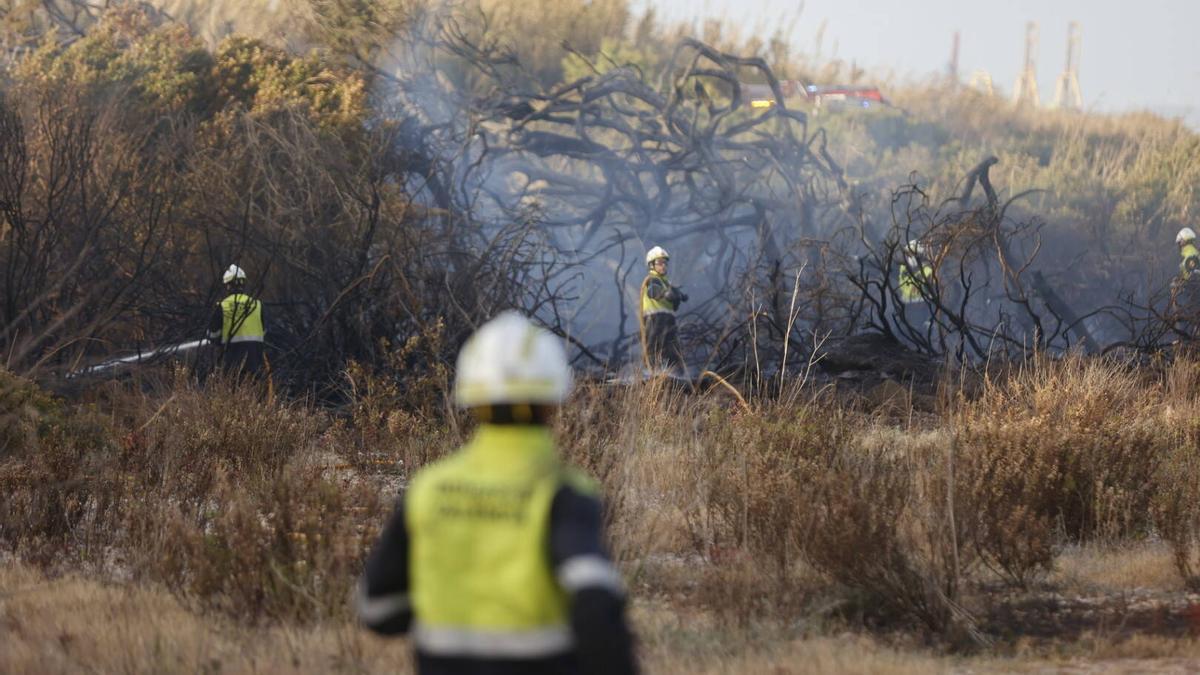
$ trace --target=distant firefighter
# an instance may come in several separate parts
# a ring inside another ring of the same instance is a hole
[[[470,410],[480,424],[471,440],[455,453],[419,471],[403,490],[395,511],[368,558],[358,592],[357,613],[368,628],[385,635],[411,634],[419,674],[451,674],[588,673],[622,675],[636,672],[632,640],[624,618],[624,591],[620,576],[604,547],[602,506],[594,481],[559,460],[549,425],[555,410],[567,397],[572,377],[561,340],[511,310],[482,325],[468,340],[458,356],[454,387],[455,403]]]
[[[209,339],[220,343],[222,350],[221,359],[224,370],[234,373],[257,374],[263,369],[265,356],[264,344],[265,328],[262,303],[243,292],[246,278],[245,270],[232,263],[221,278],[229,294],[217,306],[212,314],[209,325]]]
[[[899,298],[904,305],[903,311],[904,317],[913,328],[923,328],[932,316],[927,298],[935,281],[934,270],[926,256],[926,248],[919,240],[913,239],[904,248],[904,260],[899,264],[898,285]]]
[[[1181,260],[1179,266],[1179,273],[1172,285],[1172,301],[1177,329],[1189,337],[1196,337],[1196,332],[1200,325],[1200,274],[1196,273],[1200,266],[1200,250],[1196,245],[1196,234],[1191,228],[1185,227],[1177,233],[1176,242],[1180,250]]]
[[[1200,266],[1200,250],[1196,245],[1196,234],[1191,228],[1183,227],[1176,236],[1176,242],[1180,250],[1181,260],[1179,267],[1179,276],[1184,281],[1190,280],[1193,274]]]
[[[682,368],[684,364],[675,314],[681,304],[689,299],[679,288],[671,286],[667,276],[669,253],[660,246],[655,246],[646,253],[648,273],[642,285],[641,302],[641,318],[642,346],[647,366],[654,369],[675,367]]]

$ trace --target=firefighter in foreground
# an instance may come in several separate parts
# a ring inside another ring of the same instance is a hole
[[[411,634],[419,673],[635,673],[632,639],[624,621],[624,598],[620,576],[603,547],[601,505],[592,481],[559,461],[547,423],[570,389],[571,376],[561,341],[515,312],[506,312],[480,328],[466,343],[458,357],[454,394],[457,404],[470,410],[481,424],[472,439],[456,453],[423,470],[412,479],[368,559],[358,592],[358,616],[373,631],[387,635]]]
[[[900,300],[903,304],[903,316],[909,325],[918,330],[923,330],[933,316],[926,297],[921,293],[924,285],[926,294],[930,292],[928,285],[934,283],[934,270],[927,259],[924,245],[917,239],[908,242],[904,250],[904,260],[899,264],[898,291]]]
[[[667,275],[669,255],[663,247],[655,246],[646,253],[648,273],[642,285],[641,300],[641,336],[645,366],[652,369],[676,367],[683,368],[683,359],[675,315],[680,304],[688,300],[688,296],[679,289],[670,285]]]
[[[217,306],[211,317],[209,327],[209,338],[222,346],[221,360],[223,367],[227,372],[257,374],[263,369],[265,356],[264,343],[265,334],[262,303],[243,292],[246,278],[244,270],[234,263],[224,272],[222,279],[228,294]]]

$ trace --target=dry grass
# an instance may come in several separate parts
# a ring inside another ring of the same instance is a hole
[[[844,408],[827,392],[735,407],[714,396],[689,394],[660,381],[633,387],[582,385],[555,425],[563,453],[604,482],[611,546],[629,578],[645,659],[653,672],[745,672],[777,667],[793,672],[957,669],[962,663],[937,656],[948,646],[983,648],[982,659],[1016,655],[1025,663],[1048,658],[1113,655],[1087,643],[1093,633],[1134,649],[1133,638],[1158,638],[1139,657],[1173,657],[1187,646],[1190,616],[1178,559],[1196,533],[1185,471],[1161,472],[1192,446],[1197,367],[1182,362],[1160,373],[1131,371],[1118,364],[1069,360],[1037,363],[994,379],[973,396],[962,396],[914,429]],[[38,633],[6,618],[5,629],[23,641],[11,659],[49,659],[69,670],[75,650],[95,649],[80,622],[54,631],[47,625],[76,621],[54,609],[118,596],[150,607],[112,623],[114,636],[132,635],[162,621],[161,636],[113,649],[114,670],[203,670],[198,652],[217,653],[227,671],[292,657],[371,672],[388,657],[347,622],[345,597],[395,488],[413,469],[452,448],[470,428],[429,408],[398,423],[392,411],[413,410],[396,389],[360,378],[341,414],[263,397],[261,390],[175,382],[160,390],[110,390],[85,410],[60,402],[0,464],[3,485],[0,544],[55,575],[65,568],[86,569],[89,576],[52,582],[86,599],[61,601],[37,592],[5,598],[10,615],[47,615]],[[1021,590],[996,584],[996,543],[1038,551],[1046,567]],[[1058,642],[1049,596],[1074,601]],[[37,576],[31,568],[16,568],[4,583],[14,588]],[[184,642],[188,621],[212,624]],[[258,641],[244,661],[241,630]],[[1152,534],[1156,522],[1172,523],[1159,539]],[[105,588],[92,582],[114,579],[129,585]]]
[[[305,673],[310,672],[411,673],[407,645],[402,641],[383,641],[345,620],[303,627],[281,626],[251,628],[219,617],[195,613],[165,591],[149,585],[110,585],[74,576],[51,578],[27,566],[7,563],[0,571],[0,672],[13,673],[123,672],[128,673]],[[638,601],[631,615],[641,641],[641,654],[646,673],[845,673],[1028,672],[1190,672],[1195,659],[1200,657],[1200,644],[1194,640],[1143,636],[1115,642],[1109,636],[1093,634],[1057,648],[1020,646],[1009,656],[945,657],[905,644],[893,645],[860,634],[806,635],[802,627],[737,630],[706,615],[681,610],[659,601]]]
[[[389,642],[375,638],[352,623],[341,621],[300,628],[278,627],[250,628],[192,611],[168,593],[152,586],[112,586],[73,576],[52,579],[26,566],[10,565],[0,569],[0,637],[6,648],[0,651],[0,671],[7,673],[72,673],[81,671],[140,673],[305,673],[310,672],[411,673],[407,647],[403,641]],[[736,634],[709,620],[682,620],[670,607],[638,607],[632,615],[642,641],[642,654],[647,673],[923,673],[946,670],[945,661],[934,656],[906,654],[863,637],[795,638],[773,644]]]
[[[1147,589],[1170,592],[1183,591],[1183,585],[1175,565],[1171,547],[1165,543],[1144,541],[1110,546],[1088,545],[1068,547],[1058,555],[1056,567],[1050,578],[1065,589],[1089,593],[1104,592],[1116,592],[1133,589]]]
[[[401,644],[385,643],[346,621],[303,627],[280,626],[250,629],[221,617],[194,613],[168,592],[151,585],[112,586],[74,576],[49,578],[29,567],[8,564],[0,569],[0,671],[7,673],[121,672],[126,673],[215,673],[408,672],[408,654]]]

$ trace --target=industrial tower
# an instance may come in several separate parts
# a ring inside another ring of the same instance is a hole
[[[1068,34],[1066,64],[1065,70],[1059,75],[1056,85],[1053,107],[1074,110],[1082,109],[1082,97],[1078,77],[1078,71],[1080,56],[1080,34],[1079,23],[1072,21],[1068,27]]]
[[[952,47],[950,59],[948,66],[948,78],[952,87],[956,87],[959,83],[959,63],[960,41],[960,31],[955,31],[953,35]]]
[[[1018,106],[1028,105],[1034,107],[1039,106],[1039,95],[1036,77],[1036,56],[1038,44],[1038,25],[1034,22],[1029,22],[1026,26],[1025,58],[1024,67],[1018,76],[1014,86],[1013,97],[1014,104]]]

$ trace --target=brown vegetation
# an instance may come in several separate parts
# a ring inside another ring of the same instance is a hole
[[[1180,605],[1179,587],[1194,583],[1195,520],[1180,458],[1193,447],[1176,423],[1191,417],[1195,363],[1179,361],[1156,375],[1074,357],[1059,362],[1041,359],[990,380],[979,394],[946,398],[948,408],[919,427],[902,427],[844,407],[834,390],[799,390],[784,399],[733,407],[719,388],[697,397],[654,382],[638,387],[584,384],[556,423],[564,454],[603,479],[612,545],[630,580],[636,617],[648,630],[647,654],[663,665],[690,650],[682,633],[706,624],[753,636],[769,652],[809,649],[837,630],[868,630],[962,647],[995,644],[984,654],[1006,654],[1023,640],[1035,640],[1045,650],[1126,617],[1128,635],[1190,635],[1189,600]],[[350,407],[340,414],[272,398],[261,388],[213,381],[203,390],[183,379],[96,391],[92,403],[71,404],[39,394],[28,381],[8,377],[3,401],[41,401],[7,408],[33,432],[7,443],[0,467],[4,494],[0,535],[6,553],[57,576],[68,573],[119,581],[124,587],[168,588],[194,616],[261,627],[315,625],[287,630],[346,632],[347,598],[363,555],[384,518],[399,481],[464,438],[440,420],[372,413],[416,409],[391,389],[355,384]],[[673,629],[658,623],[664,610],[693,617]]]
[[[628,6],[622,2],[506,4],[434,12],[423,2],[344,3],[310,2],[300,35],[326,48],[303,56],[263,40],[229,36],[208,45],[161,16],[120,6],[98,18],[71,2],[41,4],[3,38],[18,44],[0,79],[0,345],[0,644],[0,670],[338,670],[387,670],[407,661],[352,627],[346,601],[365,552],[408,476],[463,443],[473,424],[447,403],[455,349],[479,319],[519,306],[550,324],[606,376],[624,360],[629,335],[606,336],[607,357],[572,331],[578,289],[597,285],[585,267],[597,263],[622,295],[643,237],[680,235],[691,261],[708,260],[720,288],[683,322],[683,334],[721,375],[699,392],[664,379],[622,385],[586,376],[555,423],[563,455],[603,481],[611,547],[627,576],[645,660],[653,672],[756,671],[801,659],[815,672],[926,670],[955,666],[945,649],[975,650],[987,658],[1193,656],[1200,555],[1200,366],[1184,348],[1161,350],[1180,330],[1157,293],[1161,280],[1130,272],[1161,256],[1145,246],[1196,213],[1196,135],[1171,122],[1006,111],[967,92],[901,93],[912,113],[810,118],[805,110],[746,111],[738,78],[842,77],[835,64],[812,64],[777,41],[751,46],[708,26],[705,43],[681,39],[645,16],[627,42]],[[217,272],[236,258],[269,308],[272,376],[262,383],[233,382],[193,367],[146,368],[118,379],[60,376],[114,351],[198,338],[218,293]],[[859,393],[815,375],[824,330],[849,335],[868,328],[953,362],[943,373]],[[923,292],[936,311],[926,326],[896,315],[898,246],[917,235],[934,249],[940,284]],[[1144,355],[1128,361],[1073,353],[1087,318]],[[1065,237],[1042,269],[1043,219]],[[557,235],[602,246],[571,259]],[[1076,321],[1061,311],[1063,300],[1105,312]],[[1033,202],[1008,198],[1028,185],[1053,189]]]

